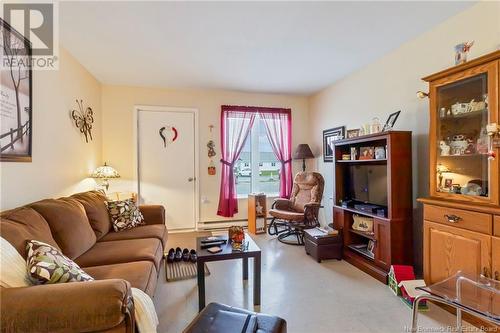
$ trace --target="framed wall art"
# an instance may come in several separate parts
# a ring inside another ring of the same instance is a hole
[[[333,142],[345,138],[345,126],[340,126],[323,131],[323,158],[324,162],[333,162],[334,157],[333,156]]]
[[[2,58],[2,62],[0,65],[0,81],[1,79],[0,91],[1,97],[0,102],[0,161],[21,162],[31,162],[32,156],[32,72],[31,65],[32,49],[30,41],[24,37],[7,23],[0,18],[0,38]]]
[[[393,113],[389,115],[388,119],[387,119],[386,123],[383,128],[383,131],[388,131],[392,130],[398,117],[401,112],[401,110],[398,111]]]

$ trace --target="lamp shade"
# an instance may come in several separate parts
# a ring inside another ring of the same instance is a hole
[[[308,144],[299,144],[295,150],[293,156],[294,159],[305,159],[314,158],[314,156]]]
[[[91,175],[92,178],[102,178],[106,179],[113,178],[119,178],[120,176],[116,170],[113,167],[109,166],[105,163],[104,166],[101,166],[95,169],[93,173]]]

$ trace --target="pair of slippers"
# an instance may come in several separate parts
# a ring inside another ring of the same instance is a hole
[[[177,249],[172,248],[168,251],[167,258],[166,258],[168,263],[184,261],[186,262],[190,261],[194,263],[197,261],[197,254],[195,250],[191,248],[190,252],[186,247],[183,251],[180,247],[175,248]]]

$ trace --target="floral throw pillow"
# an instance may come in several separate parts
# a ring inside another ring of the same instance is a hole
[[[49,284],[69,282],[92,281],[94,279],[86,273],[74,262],[65,256],[56,248],[48,244],[35,240],[27,241],[27,261],[29,277],[33,284]]]
[[[133,228],[137,226],[145,224],[143,215],[139,210],[133,199],[129,199],[121,201],[108,201],[107,204],[108,210],[112,221],[113,227],[115,231],[120,231]]]

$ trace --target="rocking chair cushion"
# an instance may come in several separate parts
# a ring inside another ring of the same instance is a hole
[[[304,213],[297,212],[284,210],[276,209],[271,209],[270,211],[269,209],[269,214],[275,218],[290,221],[303,221],[304,219]]]

